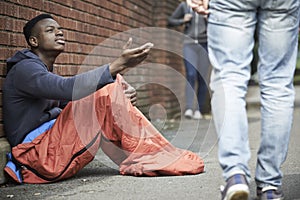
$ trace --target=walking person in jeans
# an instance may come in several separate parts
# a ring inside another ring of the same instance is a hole
[[[259,59],[258,68],[261,103],[261,143],[259,149],[255,177],[258,199],[283,199],[284,195],[281,189],[283,175],[280,168],[286,158],[293,118],[294,98],[294,91],[293,80],[296,63],[298,39],[298,28],[299,0],[268,0],[264,1],[256,0],[247,1],[227,0],[211,0],[208,4],[208,0],[189,0],[189,3],[197,13],[208,14],[208,50],[213,69],[211,80],[212,98],[212,109],[219,140],[219,160],[227,185],[222,191],[222,199],[248,199],[250,174],[248,163],[250,156],[248,136],[248,127],[245,98],[247,91],[247,85],[250,78],[250,63],[253,57],[252,52],[254,44],[254,32],[257,25]]]
[[[209,63],[207,53],[207,37],[206,33],[207,23],[205,17],[194,12],[191,7],[187,5],[186,1],[180,3],[176,9],[168,19],[168,24],[171,26],[178,26],[185,25],[184,34],[185,34],[183,51],[185,70],[186,68],[186,77],[187,81],[186,88],[186,109],[184,114],[186,118],[201,119],[203,118],[202,113],[203,115],[205,104],[206,96],[208,91],[207,88],[207,79],[209,71]],[[197,102],[195,110],[194,108],[194,97],[196,85],[198,87],[196,92]]]

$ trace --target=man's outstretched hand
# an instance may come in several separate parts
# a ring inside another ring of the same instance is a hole
[[[148,55],[150,50],[153,46],[153,44],[151,43],[147,43],[143,45],[136,48],[131,49],[129,48],[132,43],[132,38],[130,38],[127,42],[125,46],[123,47],[123,51],[121,55],[114,61],[110,64],[110,71],[112,75],[113,76],[114,76],[118,73],[120,73],[130,68],[132,68],[139,64],[146,59]]]

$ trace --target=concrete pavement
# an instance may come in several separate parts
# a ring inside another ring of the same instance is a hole
[[[213,124],[211,120],[202,120],[198,121],[190,120],[180,120],[166,125],[175,127],[166,130],[161,129],[166,138],[173,144],[182,148],[186,148],[198,153],[202,156],[205,162],[205,173],[193,176],[188,176],[172,177],[168,176],[162,177],[140,177],[122,176],[118,175],[117,167],[100,151],[97,155],[95,160],[87,166],[77,175],[74,178],[56,183],[40,185],[15,185],[11,184],[0,188],[0,199],[6,199],[10,198],[15,199],[88,199],[141,200],[164,199],[180,200],[185,199],[194,200],[214,200],[220,199],[220,194],[219,187],[223,184],[222,173],[218,163],[217,154],[216,136]],[[300,199],[300,162],[299,158],[300,150],[299,140],[300,132],[300,105],[298,101],[296,104],[294,121],[288,157],[282,169],[285,175],[283,181],[283,188],[286,195],[286,199],[291,200]],[[259,145],[260,115],[257,106],[250,106],[248,111],[249,123],[249,135],[252,157],[249,163],[253,177],[256,163],[256,154]],[[250,185],[251,193],[251,199],[255,198],[255,185],[253,178]],[[161,124],[157,123],[158,129],[166,124]],[[256,95],[257,89],[251,88]],[[246,99],[251,99],[251,94]]]

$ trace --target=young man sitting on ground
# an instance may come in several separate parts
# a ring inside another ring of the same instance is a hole
[[[197,174],[202,172],[204,168],[203,160],[192,152],[176,148],[166,140],[134,105],[136,101],[136,92],[120,75],[123,71],[136,66],[146,58],[153,44],[149,43],[133,49],[126,48],[120,56],[110,64],[104,65],[93,70],[70,77],[63,77],[52,73],[54,63],[58,55],[65,49],[65,39],[62,29],[52,16],[47,14],[41,14],[29,21],[24,27],[24,35],[30,48],[19,51],[7,61],[8,71],[3,88],[3,103],[4,125],[7,138],[13,150],[9,155],[10,160],[4,170],[16,181],[22,183],[46,183],[65,179],[74,175],[92,160],[100,147],[119,167],[120,173],[124,175],[145,176]]]

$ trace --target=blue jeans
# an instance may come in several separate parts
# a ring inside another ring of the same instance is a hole
[[[259,62],[258,66],[261,106],[261,141],[258,156],[255,179],[259,188],[270,185],[277,186],[282,185],[282,174],[280,167],[285,160],[287,155],[290,133],[293,117],[294,96],[293,77],[295,68],[298,38],[298,22],[299,0],[247,0],[243,1],[233,0],[211,0],[209,5],[211,13],[208,20],[208,45],[210,61],[213,66],[213,70],[211,78],[212,100],[212,108],[215,124],[219,139],[219,161],[223,170],[225,180],[235,173],[244,173],[250,180],[250,172],[248,166],[250,155],[248,136],[248,126],[245,97],[247,92],[247,85],[250,78],[250,63],[253,57],[252,52],[254,44],[254,33],[257,28],[259,47]]]
[[[186,77],[187,81],[186,88],[186,109],[192,109],[193,111],[194,106],[194,102],[195,90],[197,84],[198,86],[196,95],[197,97],[197,109],[203,113],[205,104],[206,96],[208,92],[208,80],[209,67],[210,67],[207,54],[207,43],[195,44],[197,43],[190,43],[188,44],[184,44],[183,51],[185,68],[186,70]]]

